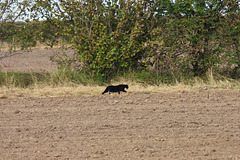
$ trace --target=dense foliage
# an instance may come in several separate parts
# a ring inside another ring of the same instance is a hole
[[[28,3],[19,3],[19,8],[24,6],[27,11],[20,14],[12,14],[8,17],[9,12],[3,12],[2,8],[7,5],[14,5],[7,1],[1,4],[0,33],[2,41],[21,44],[23,50],[34,45],[38,42],[45,43],[51,47],[57,44],[60,39],[63,39],[69,43],[71,48],[75,50],[78,57],[77,61],[81,61],[84,64],[81,69],[98,77],[106,79],[110,79],[116,75],[129,70],[149,70],[156,74],[157,77],[162,77],[168,75],[186,74],[190,76],[199,76],[203,75],[211,68],[218,72],[223,71],[234,78],[239,78],[237,77],[240,67],[240,49],[239,45],[240,41],[240,23],[239,2],[235,0],[226,1],[218,0],[205,1],[193,0],[154,0],[150,1],[144,0],[106,0],[92,1],[92,0],[40,1],[36,0]],[[25,22],[14,22],[20,17],[24,17]],[[15,16],[20,16],[17,18],[11,18]]]

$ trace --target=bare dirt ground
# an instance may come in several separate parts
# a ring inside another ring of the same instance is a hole
[[[0,99],[0,156],[2,160],[15,159],[92,159],[240,159],[240,95],[239,91],[215,91],[158,93],[130,92],[126,94],[118,95],[81,96],[49,98],[12,98]]]
[[[240,159],[240,94],[239,90],[229,90],[218,91],[210,90],[188,91],[148,92],[137,92],[131,89],[130,85],[129,93],[119,96],[118,94],[112,95],[78,95],[67,97],[16,97],[0,96],[0,159],[5,160],[33,160],[58,159],[62,160],[73,159],[145,159],[229,159],[233,160]],[[18,55],[6,58],[0,60],[1,71],[36,71],[55,70],[57,66],[50,61],[51,51],[34,50],[33,52]]]
[[[35,72],[42,71],[52,71],[57,69],[57,64],[51,61],[50,58],[56,54],[56,50],[48,49],[50,50],[37,49],[33,49],[32,52],[26,52],[20,51],[16,53],[17,54],[13,56],[9,56],[5,58],[0,58],[0,71],[22,71],[20,72],[27,71],[37,71]],[[1,51],[0,53],[0,57],[4,57],[5,53],[6,54],[8,53],[5,51]]]

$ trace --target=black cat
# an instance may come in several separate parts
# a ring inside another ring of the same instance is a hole
[[[110,95],[112,92],[118,92],[120,95],[120,91],[124,92],[128,92],[124,90],[125,88],[128,89],[128,85],[122,85],[124,84],[120,85],[114,86],[111,85],[106,88],[102,94],[109,92]]]

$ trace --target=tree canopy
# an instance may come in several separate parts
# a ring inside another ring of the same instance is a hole
[[[148,69],[158,74],[171,73],[187,73],[194,76],[200,76],[206,73],[208,69],[222,70],[227,69],[235,79],[240,66],[239,39],[240,30],[239,1],[233,0],[228,1],[218,0],[205,1],[193,0],[133,0],[104,0],[94,1],[90,0],[42,1],[37,0],[33,1],[23,1],[18,3],[7,0],[0,5],[1,12],[0,17],[0,40],[9,42],[21,44],[23,49],[36,45],[36,42],[45,43],[51,47],[57,44],[60,39],[64,39],[70,44],[69,47],[74,49],[78,58],[77,61],[83,62],[83,70],[89,73],[94,74],[105,79],[110,79],[118,73],[126,71],[130,69]],[[18,6],[18,10],[11,10],[12,5]],[[22,18],[22,22],[15,22]]]

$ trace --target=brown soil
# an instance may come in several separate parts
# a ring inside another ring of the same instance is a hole
[[[0,58],[0,71],[22,71],[20,72],[27,71],[37,71],[35,72],[42,71],[52,71],[57,69],[57,67],[56,63],[53,62],[49,59],[53,56],[57,54],[57,50],[55,49],[41,50],[43,49],[35,49],[31,51],[33,52],[25,52],[21,51],[14,53],[16,55],[11,56],[7,56],[6,58]],[[5,57],[6,54],[8,55],[8,52],[1,51],[0,53],[0,57]]]
[[[86,96],[43,98],[16,98],[0,99],[0,156],[2,160],[15,159],[37,159],[41,160],[46,159],[123,159],[240,159],[240,95],[239,91],[228,91],[218,91],[155,93],[146,93],[132,92],[120,95],[116,94],[112,95]]]

